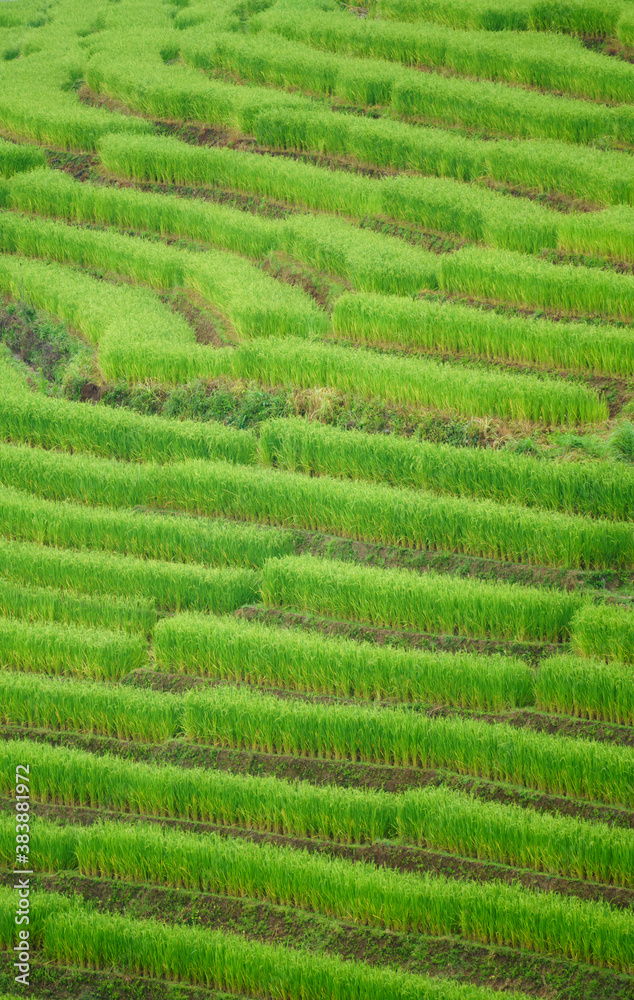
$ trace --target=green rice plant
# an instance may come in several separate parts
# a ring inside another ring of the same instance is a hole
[[[194,147],[169,137],[146,137],[124,142],[115,135],[106,138],[100,148],[101,163],[111,172],[140,180],[152,179],[165,183],[192,184],[234,188],[317,210],[352,216],[361,221],[368,215],[385,216],[500,246],[532,252],[557,245],[558,215],[534,202],[519,199],[481,187],[467,186],[449,178],[417,177],[401,175],[373,178],[314,165],[303,161],[263,154],[254,166],[252,154],[226,147]],[[276,230],[287,235],[287,251],[301,257],[307,222],[300,218],[292,217]],[[358,283],[364,271],[348,267],[348,276]],[[620,254],[629,258],[633,255],[625,233],[619,243],[629,248]],[[12,182],[8,196],[17,205],[16,182]],[[600,247],[610,256],[609,239],[607,234]],[[155,210],[161,218],[167,210],[158,203]],[[591,243],[591,230],[586,227],[585,238]],[[337,230],[330,226],[331,245]],[[391,240],[392,253],[398,251],[396,243]],[[377,285],[379,272],[371,278]],[[398,259],[405,260],[401,248]]]
[[[578,740],[466,718],[434,718],[396,708],[317,704],[305,701],[289,701],[243,688],[237,689],[225,685],[203,692],[191,691],[183,698],[180,724],[186,737],[196,742],[291,756],[357,761],[411,768],[441,768],[494,781],[503,781],[552,793],[633,807],[634,801],[634,756],[629,750],[583,739]]]
[[[213,610],[218,613],[229,612],[256,599],[259,592],[258,577],[254,571],[243,568],[223,567],[214,569],[110,554],[74,551],[0,539],[0,573],[29,586],[69,587],[81,593],[118,595],[129,598],[154,598],[160,609],[179,610],[183,608],[195,610]]]
[[[610,909],[607,905],[548,893],[532,893],[518,886],[483,884],[379,869],[371,862],[363,865],[282,846],[256,844],[211,833],[204,836],[145,825],[128,826],[107,822],[88,827],[61,826],[44,820],[35,827],[32,840],[41,870],[59,871],[59,856],[65,860],[64,868],[78,871],[89,877],[114,878],[181,887],[230,896],[247,896],[314,911],[355,923],[426,934],[449,934],[487,943],[492,941],[600,964],[607,961],[621,968],[630,967],[631,914]],[[0,858],[6,867],[13,865],[15,829],[10,816],[0,818]]]
[[[302,837],[314,837],[351,844],[392,838],[460,855],[615,884],[632,885],[634,834],[628,829],[537,812],[529,808],[488,803],[442,788],[425,788],[401,794],[284,782],[275,778],[165,765],[158,767],[114,757],[22,740],[0,743],[0,788],[5,796],[13,794],[16,763],[33,763],[30,785],[31,802],[48,801],[149,815],[178,817]]]
[[[351,18],[333,3],[312,4],[301,0],[287,0],[256,16],[257,24],[290,40],[300,41],[323,50],[354,56],[385,59],[410,66],[449,70],[468,76],[516,83],[598,100],[631,103],[634,98],[634,82],[627,66],[587,49],[578,37],[545,34],[497,32],[473,28],[465,30],[444,24],[425,23],[424,32],[417,25],[377,18]]]
[[[161,243],[122,235],[110,230],[103,232],[70,226],[39,218],[29,218],[5,211],[0,214],[0,248],[7,253],[43,257],[63,263],[71,263],[100,268],[130,277],[158,289],[187,286],[224,311],[238,332],[245,336],[278,333],[307,334],[324,327],[325,317],[308,295],[299,289],[277,282],[248,261],[233,254],[210,250],[203,255],[166,246]],[[162,307],[165,319],[153,336],[171,343],[175,340],[166,329],[167,318],[172,322],[177,341],[193,343],[193,334],[185,322],[174,316],[168,308]],[[135,288],[123,290],[118,287],[112,291],[119,297],[138,298],[139,294]],[[137,339],[148,340],[148,335],[135,331]],[[111,335],[114,341],[122,339],[113,331]],[[136,307],[136,323],[141,323]],[[153,312],[161,311],[156,303]]]
[[[0,614],[18,618],[25,621],[48,621],[111,629],[117,628],[148,633],[156,623],[157,618],[154,603],[150,598],[139,598],[117,599],[106,596],[94,597],[48,587],[34,587],[22,586],[0,576]]]
[[[578,594],[543,590],[499,582],[491,583],[442,575],[431,572],[419,576],[409,571],[359,566],[306,556],[291,556],[266,561],[262,576],[262,595],[267,605],[288,605],[350,620],[369,621],[375,625],[456,634],[507,636],[519,640],[546,640],[555,642],[568,640],[574,614],[586,600]]]
[[[486,500],[441,496],[419,490],[397,490],[385,484],[342,481],[323,476],[311,478],[295,473],[194,460],[166,465],[122,463],[106,459],[72,455],[22,446],[0,444],[0,483],[54,501],[73,501],[99,507],[129,508],[138,506],[225,517],[334,533],[348,537],[424,549],[445,549],[479,556],[540,564],[598,568],[630,565],[634,546],[634,531],[631,525],[538,510]],[[198,526],[170,529],[164,521],[142,522],[155,547],[172,535],[178,558],[193,557],[185,539],[195,534]],[[212,539],[232,534],[230,528],[209,532]],[[248,555],[249,534],[241,538]]]
[[[613,35],[623,5],[615,0],[600,4],[590,0],[568,0],[562,3],[551,0],[456,0],[377,0],[377,10],[381,17],[407,21],[430,20],[458,27],[482,28],[489,31],[514,30],[530,30],[561,32],[584,35]]]
[[[4,724],[18,724],[36,728],[49,728],[79,732],[107,734],[121,740],[144,740],[149,743],[166,741],[175,735],[181,710],[178,699],[174,695],[86,681],[69,681],[0,672],[0,718]]]
[[[106,969],[117,968],[126,973],[236,991],[256,997],[269,997],[273,1000],[315,1000],[327,996],[335,1000],[351,1000],[362,995],[369,1000],[494,1000],[495,992],[487,988],[458,984],[442,979],[422,978],[406,972],[372,966],[310,951],[252,941],[240,936],[219,931],[100,913],[76,905],[72,910],[67,904],[57,912],[49,902],[50,916],[36,925],[46,957],[63,965]],[[14,940],[2,921],[2,944],[8,948]],[[10,915],[11,902],[5,889],[4,911]]]
[[[585,656],[599,658],[609,661],[618,660],[628,663],[634,663],[634,614],[630,608],[603,604],[587,604],[574,618],[571,628],[571,640],[574,651]]]
[[[512,374],[496,370],[472,369],[421,358],[399,357],[368,350],[352,349],[335,344],[323,344],[292,338],[272,338],[267,341],[246,342],[223,358],[215,351],[219,368],[239,378],[252,378],[272,386],[289,383],[302,387],[329,386],[370,399],[378,399],[400,406],[434,408],[470,416],[495,415],[508,420],[527,420],[549,424],[594,422],[608,419],[607,403],[585,385],[554,378]]]
[[[115,97],[142,113],[170,119],[213,123],[255,136],[265,146],[345,155],[364,163],[471,181],[486,177],[544,191],[554,190],[607,204],[634,204],[634,169],[625,153],[579,148],[554,140],[499,140],[494,143],[450,133],[437,128],[418,128],[402,122],[333,113],[316,102],[296,94],[287,94],[249,85],[239,86],[212,79],[202,80],[195,69],[181,66],[154,67],[140,78],[138,62],[93,59],[86,70],[88,83],[95,91]]]
[[[202,424],[196,421],[178,421],[153,415],[147,416],[125,409],[115,409],[101,405],[90,406],[31,392],[15,386],[7,366],[0,364],[0,435],[4,440],[92,453],[120,459],[166,461],[191,458],[210,459],[220,458],[244,464],[254,461],[257,443],[252,432],[227,427],[211,422]]]
[[[546,377],[491,371],[474,371],[425,359],[385,356],[292,337],[274,337],[269,341],[245,342],[236,349],[223,348],[212,351],[194,343],[193,332],[182,319],[172,324],[172,314],[145,289],[115,287],[55,265],[6,257],[0,258],[0,287],[17,296],[25,289],[38,305],[56,313],[99,342],[99,363],[111,379],[155,379],[178,383],[195,377],[228,374],[275,384],[290,381],[301,386],[326,385],[399,404],[433,406],[470,415],[493,414],[512,419],[527,419],[549,423],[600,421],[608,416],[607,404],[594,391],[582,385]],[[148,336],[148,314],[157,317]]]
[[[632,725],[634,721],[634,678],[630,667],[618,662],[607,663],[600,660],[588,660],[572,656],[556,656],[541,662],[535,684],[537,708],[551,712],[558,712],[589,719],[603,719],[623,725]]]
[[[19,172],[32,170],[45,165],[46,159],[43,151],[36,146],[17,144],[0,139],[0,176],[9,177]]]
[[[127,635],[121,632],[57,623],[29,622],[0,617],[0,665],[17,670],[32,670],[46,673],[97,678],[118,678],[144,665],[146,658],[146,643],[142,636]],[[23,718],[26,710],[23,704]]]
[[[49,680],[0,674],[0,717],[5,723],[93,732],[158,743],[182,732],[190,741],[292,756],[359,760],[405,767],[440,767],[493,780],[511,782],[546,791],[629,805],[634,763],[627,750],[590,742],[513,729],[509,726],[458,718],[435,719],[398,709],[293,702],[223,685],[200,694],[195,690],[176,700],[174,695],[74,683],[60,685]]]
[[[344,293],[335,303],[333,314],[333,330],[336,335],[362,344],[410,347],[431,351],[458,352],[602,374],[628,377],[634,373],[634,337],[630,329],[603,324],[599,326],[579,323],[520,317],[451,302],[438,302],[430,299],[355,293]]]
[[[631,520],[634,516],[634,473],[613,464],[548,462],[523,455],[488,449],[458,448],[453,446],[337,428],[300,419],[286,418],[268,421],[262,425],[258,442],[259,460],[264,465],[311,475],[325,475],[337,478],[387,483],[396,487],[431,490],[438,493],[487,499],[598,517]]]
[[[618,205],[599,212],[583,213],[571,212],[560,216],[557,221],[557,244],[562,250],[591,255],[595,254],[609,257],[614,257],[631,262],[634,260],[634,214],[630,206]]]
[[[520,304],[531,304],[550,309],[559,309],[578,315],[597,313],[604,319],[609,317],[628,319],[634,315],[634,276],[618,274],[614,271],[578,267],[568,264],[556,265],[512,251],[488,250],[478,247],[465,247],[453,254],[444,255],[439,275],[440,288],[453,293],[470,294]]]
[[[628,47],[634,46],[634,11],[626,5],[622,8],[622,12],[616,27],[616,37]]]
[[[292,553],[297,545],[291,531],[257,526],[218,519],[164,516],[150,512],[122,510],[94,509],[64,500],[59,502],[42,499],[17,490],[0,486],[0,534],[7,538],[67,548],[99,550],[133,556],[179,562],[258,567],[267,557]]]
[[[392,175],[381,178],[364,177],[286,157],[259,155],[255,164],[252,154],[227,147],[192,146],[171,137],[141,136],[132,138],[114,135],[106,136],[100,145],[100,160],[107,170],[120,176],[169,184],[209,186],[233,189],[321,211],[347,215],[362,220],[368,215],[390,217],[504,248],[533,252],[556,246],[583,253],[595,253],[634,261],[633,230],[630,207],[620,206],[601,212],[560,214],[531,201],[443,177]],[[170,215],[173,200],[166,202],[152,202],[152,218],[178,231],[183,224]],[[199,218],[211,218],[213,213],[203,214],[198,206],[181,208],[181,220],[186,220],[189,232],[206,232]],[[286,244],[294,254],[302,251],[295,219],[291,218],[280,231],[296,234],[296,242]],[[249,231],[259,247],[262,232],[272,232],[261,221],[250,223]],[[136,225],[147,225],[139,204],[129,195]],[[8,195],[18,205],[17,181],[13,181]],[[379,22],[358,21],[362,26]],[[37,171],[40,184],[45,174]],[[248,231],[245,222],[239,232]],[[129,219],[127,207],[123,217]]]
[[[310,46],[263,31],[253,36],[230,32],[182,44],[180,56],[190,66],[212,72],[222,70],[236,74],[243,80],[285,88],[298,87],[308,93],[330,95],[362,105],[388,105],[396,116],[486,129],[508,136],[557,139],[575,143],[589,143],[607,137],[629,144],[634,138],[634,115],[628,106],[609,107],[567,97],[556,97],[488,81],[472,81],[400,67],[391,62],[317,50]]]
[[[493,654],[485,657],[469,653],[424,652],[376,646],[338,637],[331,637],[272,627],[231,617],[181,614],[160,620],[152,635],[157,665],[166,670],[292,690],[381,701],[438,703],[495,711],[532,704],[534,700],[534,682],[532,670],[521,659]]]
[[[33,173],[33,182],[28,185],[12,183],[9,189],[9,201],[14,208],[63,218],[70,221],[105,223],[200,239],[217,246],[262,259],[273,251],[286,253],[313,266],[347,278],[357,287],[401,293],[413,292],[425,284],[437,284],[437,256],[384,235],[358,229],[341,220],[296,216],[281,220],[266,219],[225,206],[189,201],[184,198],[81,183],[54,171],[42,170]],[[267,277],[261,289],[262,272],[256,271],[250,276],[246,273],[240,276],[245,285],[255,285],[257,295],[263,297],[272,280]],[[313,304],[306,300],[303,305],[313,313],[313,326],[324,331],[328,325],[325,316],[321,317]],[[272,332],[269,323],[260,332],[252,321],[248,329],[243,322],[241,330],[252,335]],[[196,283],[197,257],[186,256],[192,271],[191,284]],[[282,286],[281,296],[289,298],[294,294],[292,288]],[[237,307],[227,297],[223,304],[231,314]],[[388,253],[392,259],[388,268],[385,259]]]

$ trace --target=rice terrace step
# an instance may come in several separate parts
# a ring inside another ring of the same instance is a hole
[[[50,1000],[634,1000],[634,0],[44,0],[0,1],[0,999]]]

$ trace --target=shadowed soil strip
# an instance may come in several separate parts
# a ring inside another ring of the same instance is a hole
[[[52,746],[79,749],[99,756],[109,754],[125,759],[156,765],[169,764],[184,768],[199,767],[237,774],[248,774],[260,777],[273,777],[286,781],[303,781],[315,786],[332,786],[382,791],[398,794],[413,788],[441,786],[472,795],[479,800],[518,805],[542,813],[558,814],[605,823],[619,827],[634,829],[634,811],[547,794],[523,787],[464,776],[438,769],[416,769],[347,761],[338,761],[296,757],[192,744],[182,740],[173,740],[160,744],[150,744],[134,741],[123,741],[107,736],[11,726],[0,726],[0,740],[27,739]]]
[[[424,848],[385,841],[360,845],[346,845],[314,838],[298,838],[255,830],[165,817],[150,816],[51,803],[32,802],[32,810],[36,818],[58,821],[63,825],[91,826],[104,820],[125,823],[143,823],[199,834],[215,833],[222,837],[231,837],[255,843],[265,843],[344,859],[356,863],[370,863],[379,867],[417,874],[427,873],[485,884],[496,880],[508,884],[517,883],[533,891],[550,891],[587,900],[603,900],[620,909],[631,909],[634,902],[634,890],[553,875],[431,851]],[[0,810],[13,812],[15,807],[13,800],[0,797]]]
[[[542,659],[560,653],[569,651],[567,646],[544,643],[534,643],[509,640],[479,639],[466,636],[456,636],[411,632],[403,630],[389,629],[351,621],[342,621],[286,608],[246,605],[233,613],[237,617],[285,628],[299,628],[309,631],[315,631],[329,636],[338,635],[359,641],[366,641],[380,646],[450,652],[466,651],[487,655],[493,653],[503,653],[522,657],[535,665]]]
[[[92,878],[63,873],[53,876],[37,876],[31,880],[35,889],[80,896],[94,904],[102,912],[122,913],[134,919],[152,919],[171,924],[183,924],[243,934],[249,939],[327,953],[379,967],[389,965],[413,974],[445,977],[502,990],[516,990],[542,997],[544,983],[577,984],[580,970],[576,963],[562,959],[554,959],[530,952],[473,943],[457,938],[437,938],[427,935],[395,932],[369,927],[360,927],[299,909],[259,901],[133,883]],[[577,995],[585,998],[626,997],[625,989],[634,985],[630,977],[583,967],[585,991]]]
[[[584,738],[621,746],[634,746],[634,727],[622,726],[606,722],[554,715],[529,709],[518,709],[513,711],[494,713],[467,710],[440,704],[384,702],[372,702],[372,706],[398,707],[404,711],[435,717],[458,717],[488,722],[492,724],[505,723],[519,729],[526,728],[554,735],[562,735],[572,738]],[[194,688],[216,687],[220,686],[243,687],[285,700],[324,704],[355,705],[368,706],[368,701],[361,698],[335,696],[229,681],[223,678],[193,676],[186,674],[165,672],[151,668],[140,668],[125,676],[121,683],[136,687],[179,694]]]

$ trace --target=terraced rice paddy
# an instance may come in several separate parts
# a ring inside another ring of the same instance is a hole
[[[100,1000],[634,1000],[634,2],[628,0],[378,0],[82,0],[0,0],[0,997]],[[15,882],[27,877],[29,924],[16,922],[27,908]]]

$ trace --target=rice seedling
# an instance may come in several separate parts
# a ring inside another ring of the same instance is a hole
[[[172,137],[156,136],[121,137],[112,133],[100,142],[100,159],[106,170],[119,176],[168,184],[207,186],[236,190],[315,210],[345,215],[361,220],[368,216],[383,216],[458,235],[499,247],[533,253],[550,246],[634,261],[631,209],[623,204],[599,213],[557,213],[534,202],[445,177],[390,175],[381,178],[365,177],[285,157],[262,154],[254,165],[252,154],[227,147],[194,147]],[[222,219],[228,231],[228,218],[192,205],[181,208],[178,220],[166,203],[156,199],[152,211],[173,231],[186,223],[189,231],[209,234],[210,225],[201,220]],[[264,246],[263,235],[274,230],[261,219],[242,224],[239,234],[249,232],[251,252]],[[138,202],[129,194],[120,211],[127,220],[133,210],[135,226],[146,221]],[[16,205],[27,196],[14,180],[6,194]],[[293,217],[275,231],[297,234]],[[44,175],[38,171],[38,185],[42,184]],[[289,244],[297,252],[297,241]]]
[[[30,586],[69,587],[81,593],[115,595],[128,598],[155,599],[159,610],[213,610],[218,613],[231,611],[256,599],[259,593],[258,576],[252,569],[225,567],[210,569],[197,566],[110,554],[54,548],[42,545],[0,539],[0,574]]]
[[[386,345],[432,351],[457,352],[615,376],[630,376],[634,371],[634,338],[630,329],[604,324],[598,326],[572,322],[557,322],[549,319],[519,317],[454,303],[386,295],[345,293],[337,299],[333,312],[333,330],[336,335],[366,345]]]
[[[443,703],[463,707],[495,710],[531,704],[534,699],[532,670],[520,659],[495,655],[484,657],[469,653],[426,652],[379,647],[341,638],[281,629],[239,619],[183,613],[160,621],[152,634],[157,665],[166,670],[286,689],[381,701]]]
[[[262,593],[266,603],[275,606],[283,604],[350,620],[369,621],[376,625],[452,634],[495,635],[531,640],[565,641],[569,638],[572,618],[585,601],[579,594],[549,591],[500,582],[490,583],[453,577],[430,572],[420,576],[407,571],[358,566],[307,556],[291,556],[266,561],[262,575]]]
[[[502,135],[554,139],[576,143],[589,143],[609,136],[618,142],[631,143],[634,136],[634,117],[629,106],[610,107],[561,96],[557,97],[483,80],[473,81],[431,73],[423,74],[387,61],[322,51],[262,30],[255,37],[229,32],[183,44],[179,54],[188,65],[207,71],[224,70],[252,83],[267,84],[282,88],[297,87],[308,94],[322,94],[363,105],[388,105],[395,116],[407,119],[415,118],[452,125],[476,126]]]
[[[83,455],[76,456],[17,445],[0,444],[0,480],[4,485],[58,502],[69,500],[98,507],[170,509],[190,514],[215,515],[273,525],[322,531],[412,548],[444,549],[493,558],[539,564],[599,568],[625,566],[631,562],[634,537],[632,525],[531,509],[515,504],[438,495],[418,489],[398,489],[379,483],[353,483],[324,476],[311,478],[298,473],[192,460],[168,465],[125,463]],[[187,536],[216,537],[223,532],[206,531],[189,522],[171,529],[163,520],[136,522],[156,546],[172,536],[175,551],[187,552]],[[249,550],[249,533],[242,537],[246,554]],[[104,514],[100,522],[106,527],[109,515]],[[236,540],[241,537],[238,529],[233,534]],[[110,515],[113,528],[117,519]]]
[[[47,587],[23,586],[0,576],[0,614],[26,621],[47,621],[109,629],[121,628],[132,631],[150,632],[156,623],[157,618],[153,600],[137,598],[117,599],[104,595],[97,597],[75,594],[71,591]]]
[[[634,662],[634,614],[630,608],[601,604],[587,604],[574,618],[571,630],[571,639],[574,650],[584,656],[599,657],[608,660],[619,660],[629,663]]]
[[[382,17],[408,21],[429,20],[458,27],[471,27],[494,31],[510,30],[519,31],[530,30],[560,32],[583,35],[610,35],[614,33],[623,4],[614,1],[599,5],[590,0],[577,0],[571,3],[540,2],[536,0],[459,0],[397,0],[377,0],[376,8]]]
[[[65,899],[59,907],[57,897],[47,898],[47,907],[35,907],[33,935],[48,958],[67,966],[119,969],[124,972],[228,990],[259,997],[269,996],[275,1000],[315,1000],[326,995],[336,1000],[349,1000],[362,995],[370,1000],[494,1000],[494,990],[421,977],[390,969],[383,969],[299,949],[247,940],[241,936],[218,931],[99,913],[82,905],[71,906]],[[8,948],[14,939],[7,925],[10,912],[9,890],[4,890],[5,898],[0,905],[0,933],[3,944]]]
[[[0,617],[0,662],[3,668],[25,671],[31,670],[53,674],[62,674],[80,677],[117,678],[144,665],[146,658],[146,644],[143,636],[127,635],[120,631],[110,631],[76,625],[39,622],[28,622]],[[22,719],[26,709],[22,704]]]
[[[590,719],[603,719],[623,725],[632,725],[634,721],[634,678],[630,667],[620,662],[607,663],[598,659],[590,660],[572,656],[556,656],[543,661],[536,676],[536,703],[539,708],[551,712],[559,712]]]
[[[613,464],[548,462],[523,455],[488,449],[459,448],[452,446],[338,428],[294,418],[270,420],[262,426],[258,441],[258,458],[263,465],[311,475],[325,475],[337,478],[387,483],[395,487],[431,490],[438,493],[508,502],[527,506],[629,521],[634,515],[634,473]]]
[[[342,760],[348,759],[411,768],[439,768],[549,792],[632,807],[634,803],[634,757],[629,750],[583,739],[578,740],[464,718],[434,718],[398,709],[345,705],[326,705],[285,699],[224,685],[203,693],[189,692],[183,700],[181,724],[185,736],[193,741],[269,753]]]
[[[245,464],[255,461],[256,441],[252,433],[210,422],[176,421],[154,415],[146,416],[123,408],[115,409],[101,405],[89,406],[30,392],[11,379],[8,365],[0,363],[0,435],[5,441],[22,442],[41,447],[52,447],[135,461],[153,460],[166,462],[190,458],[211,459],[219,458]]]
[[[87,81],[95,91],[118,98],[139,112],[165,118],[210,123],[252,135],[264,146],[347,155],[365,163],[469,181],[484,177],[546,191],[555,191],[608,204],[634,204],[632,181],[634,171],[625,153],[580,148],[552,139],[533,140],[501,139],[494,143],[450,133],[434,127],[418,128],[403,122],[336,114],[305,97],[247,85],[238,86],[213,79],[202,80],[195,69],[181,66],[153,67],[140,80],[138,64],[94,59],[87,68]]]
[[[607,402],[586,386],[556,378],[514,374],[492,369],[484,370],[419,358],[401,357],[332,344],[323,344],[289,337],[244,343],[237,349],[223,356],[216,351],[217,371],[231,372],[237,378],[254,378],[269,386],[290,383],[302,387],[329,386],[370,399],[379,399],[399,406],[432,408],[468,416],[494,415],[509,420],[532,421],[549,425],[599,422],[608,418]]]
[[[178,817],[291,835],[354,843],[390,839],[517,866],[626,885],[632,884],[634,841],[632,830],[537,812],[529,808],[486,803],[444,788],[425,788],[401,794],[284,782],[274,778],[164,765],[158,768],[109,756],[21,740],[6,740],[0,746],[0,787],[4,795],[13,793],[15,765],[29,759],[34,764],[30,787],[31,801],[49,801],[150,815]]]
[[[414,23],[377,18],[350,18],[337,8],[307,3],[303,0],[287,0],[257,15],[257,24],[290,40],[296,40],[323,50],[360,57],[384,59],[414,67],[423,66],[433,69],[445,68],[466,76],[516,83],[598,100],[631,102],[634,97],[634,83],[627,67],[587,49],[579,38],[574,36],[490,31],[484,27],[462,28],[426,21],[424,32]]]
[[[89,827],[63,826],[42,820],[33,832],[34,847],[43,870],[54,871],[62,867],[93,877],[115,878],[188,888],[232,896],[248,896],[323,913],[331,917],[403,931],[440,935],[450,934],[476,940],[517,946],[518,931],[523,948],[598,963],[611,960],[620,967],[628,968],[630,915],[596,903],[546,893],[537,895],[519,887],[462,882],[437,876],[406,874],[376,867],[372,862],[361,866],[342,860],[285,847],[255,844],[210,833],[204,837],[146,825],[130,827],[107,822]],[[0,819],[0,857],[5,865],[12,864],[14,830],[9,817]]]
[[[288,554],[294,551],[296,544],[294,535],[289,531],[252,525],[219,519],[164,516],[158,513],[100,508],[94,509],[67,501],[49,501],[0,485],[0,534],[8,538],[55,546],[62,548],[99,550],[133,556],[177,562],[258,567],[270,556]]]
[[[20,172],[33,170],[44,165],[46,161],[43,151],[36,146],[17,144],[0,139],[0,176],[9,177]]]

